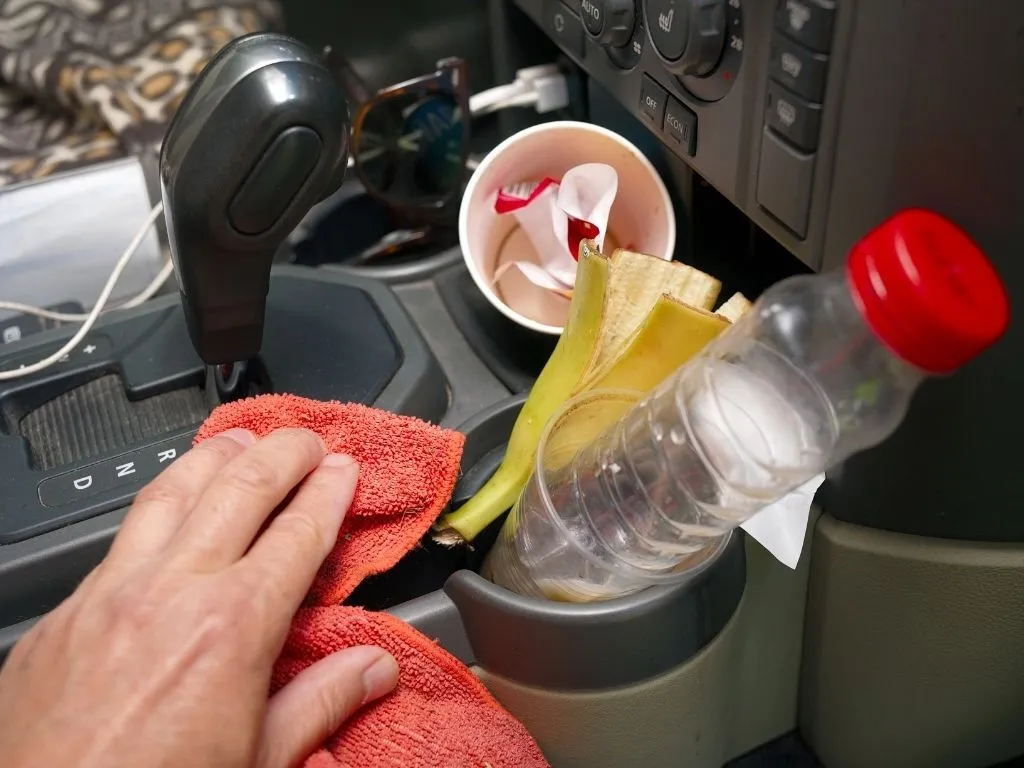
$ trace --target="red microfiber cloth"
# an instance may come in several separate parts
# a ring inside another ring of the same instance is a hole
[[[328,557],[310,591],[307,604],[330,605],[343,601],[365,577],[389,570],[421,540],[448,502],[459,474],[464,436],[455,431],[444,430],[419,420],[352,403],[322,402],[290,395],[265,395],[226,404],[216,408],[197,433],[196,443],[232,428],[247,429],[260,438],[280,428],[297,427],[317,432],[331,452],[348,454],[359,462],[360,472],[354,499],[333,552]]]
[[[491,695],[467,667],[409,625],[389,615],[339,605],[365,577],[390,569],[422,539],[448,502],[459,474],[464,435],[417,420],[356,404],[326,403],[288,395],[265,395],[223,405],[214,410],[197,434],[196,443],[232,428],[248,429],[259,438],[283,427],[304,427],[318,433],[332,452],[349,454],[361,464],[356,493],[335,547],[317,576],[304,608],[296,616],[288,639],[275,668],[272,691],[278,690],[304,668],[334,652],[358,645],[377,645],[391,652],[400,663],[399,684],[394,692],[363,709],[306,762],[306,768],[401,766],[405,768],[550,768],[530,734]]]
[[[548,768],[548,764],[524,727],[500,706],[478,679],[464,665],[426,637],[390,614],[365,611],[352,607],[302,609],[293,623],[290,638],[274,672],[275,690],[311,664],[337,648],[366,644],[381,646],[394,655],[400,665],[399,684],[395,692],[364,708],[305,763],[306,768],[373,768],[385,766],[411,768]]]

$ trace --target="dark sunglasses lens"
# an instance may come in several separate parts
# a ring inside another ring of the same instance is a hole
[[[371,108],[365,117],[359,135],[358,146],[354,147],[368,185],[376,192],[399,204],[414,205],[427,204],[449,196],[462,181],[465,155],[463,117],[457,99],[447,94],[410,92],[381,100]]]

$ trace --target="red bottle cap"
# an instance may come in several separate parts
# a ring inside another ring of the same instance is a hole
[[[1009,323],[1009,303],[1004,285],[989,260],[962,230],[933,212],[915,209],[898,213],[862,239],[850,252],[847,263],[847,275],[854,299],[870,328],[889,348],[908,363],[935,375],[955,371],[1001,338]]]

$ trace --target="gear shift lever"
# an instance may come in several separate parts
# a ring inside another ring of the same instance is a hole
[[[168,130],[161,153],[161,186],[168,236],[191,341],[204,362],[213,366],[247,361],[258,353],[262,340],[265,306],[273,257],[285,239],[313,205],[339,187],[347,165],[349,129],[347,103],[339,85],[315,53],[293,39],[278,34],[256,34],[233,40],[209,63],[191,87]]]

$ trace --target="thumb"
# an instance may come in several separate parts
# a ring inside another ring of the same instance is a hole
[[[383,649],[361,645],[341,651],[323,659],[302,671],[271,698],[265,718],[255,768],[291,768],[300,765],[352,715],[363,705],[393,691],[398,679],[398,665],[394,658]]]

